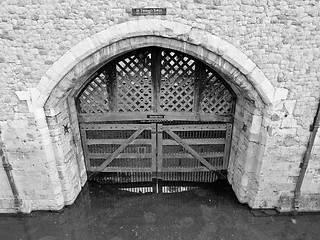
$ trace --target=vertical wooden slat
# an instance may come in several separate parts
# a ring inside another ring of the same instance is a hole
[[[152,171],[152,175],[155,179],[157,175],[157,131],[157,127],[155,123],[154,123],[152,124],[151,125],[151,146],[152,162],[151,167]]]
[[[111,62],[107,69],[109,76],[109,80],[107,84],[109,108],[111,112],[117,112],[117,93],[116,68],[116,64],[113,62]]]
[[[199,113],[200,110],[201,96],[204,87],[204,83],[203,79],[205,78],[205,69],[200,61],[197,61],[198,64],[195,65],[195,71],[196,77],[195,86],[194,99],[194,103],[193,112],[198,113]]]
[[[80,125],[81,136],[83,151],[84,152],[85,164],[87,171],[91,171],[91,166],[89,156],[89,152],[87,143],[86,130],[85,125],[83,124]]]
[[[231,146],[232,129],[232,125],[231,123],[227,123],[226,136],[225,146],[223,160],[223,169],[227,169],[228,168],[229,158]]]
[[[158,112],[159,110],[159,99],[160,94],[161,74],[161,63],[160,65],[161,57],[161,50],[158,48],[153,48],[151,52],[151,72],[152,82],[153,102],[153,112]]]
[[[163,126],[162,124],[158,124],[157,127],[157,172],[158,178],[162,179],[163,167]]]

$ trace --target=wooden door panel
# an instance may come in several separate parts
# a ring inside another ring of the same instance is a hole
[[[100,172],[156,172],[156,136],[152,133],[155,128],[155,124],[81,124],[82,134],[82,139],[85,152],[87,171],[91,172],[89,177],[93,178]]]
[[[211,181],[215,176],[213,175],[219,175],[218,171],[224,170],[227,168],[228,154],[231,137],[231,125],[225,124],[189,124],[179,125],[159,124],[158,127],[162,133],[161,146],[162,144],[161,162],[162,164],[161,169],[162,173],[158,174],[165,181],[191,181],[192,178],[195,181]]]

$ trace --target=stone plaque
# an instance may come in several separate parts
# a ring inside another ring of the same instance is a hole
[[[132,8],[132,15],[136,16],[147,15],[166,15],[167,9],[165,8]]]

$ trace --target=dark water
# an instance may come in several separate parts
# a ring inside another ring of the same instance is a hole
[[[28,240],[83,239],[95,240],[102,239],[112,240],[143,239],[175,239],[191,239],[208,239],[227,240],[231,239],[256,240],[262,239],[271,240],[283,239],[298,240],[320,239],[320,215],[308,214],[294,216],[285,215],[267,215],[262,212],[252,213],[248,207],[239,203],[236,199],[230,187],[226,181],[218,180],[214,184],[201,186],[197,188],[191,187],[167,187],[164,191],[171,194],[143,193],[139,190],[135,193],[125,190],[120,190],[95,183],[89,183],[84,189],[73,206],[65,208],[62,212],[33,212],[30,216],[16,217],[0,216],[0,240],[19,239]]]

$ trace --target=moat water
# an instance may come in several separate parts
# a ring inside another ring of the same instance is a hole
[[[249,207],[238,202],[229,184],[224,180],[219,180],[212,184],[207,184],[187,186],[169,186],[163,188],[163,193],[152,193],[151,188],[136,188],[124,187],[118,188],[91,182],[86,185],[74,205],[65,208],[60,212],[38,211],[25,216],[0,215],[0,240],[45,240],[64,239],[76,240],[81,239],[96,240],[100,239],[113,240],[151,239],[162,240],[170,239],[177,240],[205,240],[209,239],[220,240],[275,240],[279,239],[302,240],[309,240],[320,239],[320,214],[299,214],[295,216],[280,214],[274,211],[252,211]]]

